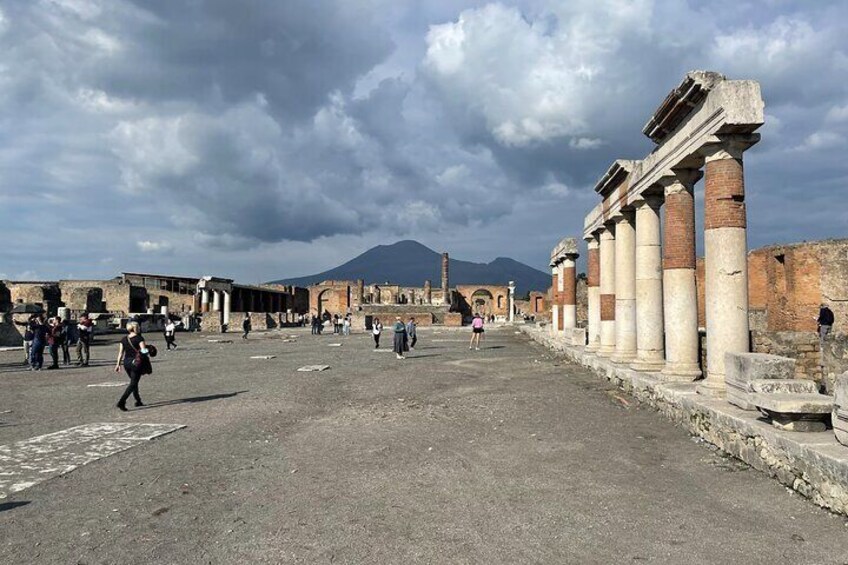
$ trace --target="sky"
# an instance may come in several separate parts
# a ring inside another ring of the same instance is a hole
[[[760,82],[767,109],[761,142],[745,153],[749,246],[848,236],[848,3],[843,1],[733,0],[537,0],[488,2],[465,0],[0,0],[0,279],[109,278],[125,270],[201,276],[226,276],[247,283],[311,274],[331,268],[376,245],[411,238],[465,260],[487,262],[504,255],[546,271],[551,248],[562,236],[581,236],[583,217],[599,200],[591,188],[613,160],[643,158],[654,146],[640,129],[666,95],[690,70],[703,69]]]

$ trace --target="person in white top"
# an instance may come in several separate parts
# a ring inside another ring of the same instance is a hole
[[[169,319],[165,327],[164,334],[165,339],[166,343],[166,349],[169,350],[173,348],[176,349],[177,345],[175,341],[175,335],[176,325],[174,321]]]
[[[379,349],[380,345],[380,338],[383,328],[383,326],[379,319],[380,318],[375,318],[372,324],[372,332],[375,344],[375,349]]]

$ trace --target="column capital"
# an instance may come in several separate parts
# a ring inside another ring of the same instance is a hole
[[[600,245],[599,239],[597,235],[594,235],[594,236],[586,240],[588,249],[592,250],[593,249],[598,249]]]
[[[616,225],[624,223],[633,223],[635,216],[635,211],[632,209],[621,209],[612,219]]]
[[[716,141],[708,144],[700,148],[699,152],[704,158],[707,163],[713,161],[731,159],[741,160],[744,152],[745,151],[760,140],[760,135],[756,133],[746,134],[716,136]]]
[[[703,177],[703,173],[701,169],[691,168],[674,169],[667,175],[660,178],[657,184],[663,187],[665,195],[673,194],[685,191],[691,191],[696,183]]]
[[[635,209],[639,209],[645,206],[647,206],[653,209],[658,210],[663,205],[664,199],[664,195],[652,193],[647,194],[643,193],[636,198],[632,203]]]
[[[600,230],[599,236],[599,240],[614,240],[615,236],[614,232],[615,230],[615,224],[611,220],[609,223],[605,223],[603,229]]]

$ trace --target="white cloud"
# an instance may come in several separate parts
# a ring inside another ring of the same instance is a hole
[[[136,242],[138,249],[143,253],[169,253],[173,250],[173,246],[169,242],[151,241],[144,240]]]

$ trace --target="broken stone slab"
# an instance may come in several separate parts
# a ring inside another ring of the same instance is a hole
[[[328,365],[307,365],[309,366],[304,366],[297,369],[298,372],[318,372],[327,370],[331,367]]]
[[[768,394],[758,393],[752,395],[751,402],[766,416],[770,419],[773,426],[781,430],[801,432],[816,432],[825,431],[834,405],[833,398],[825,395],[817,394]]]
[[[327,345],[329,346],[327,347],[340,347],[343,345],[340,343],[332,343]]]
[[[832,424],[837,441],[843,445],[848,446],[848,371],[836,378],[834,386],[834,403],[832,411]]]
[[[749,393],[777,394],[818,394],[818,389],[817,384],[813,381],[808,379],[757,379],[749,382]]]
[[[757,410],[756,406],[751,402],[750,382],[756,380],[769,380],[774,379],[789,380],[793,378],[795,371],[795,360],[775,355],[758,353],[725,353],[726,385],[726,399],[732,404],[744,410]]]
[[[210,343],[233,343],[233,340],[223,339],[208,339],[207,341]]]
[[[253,359],[262,360],[266,360],[275,359],[277,355],[255,355],[257,356],[252,356],[249,358]]]

